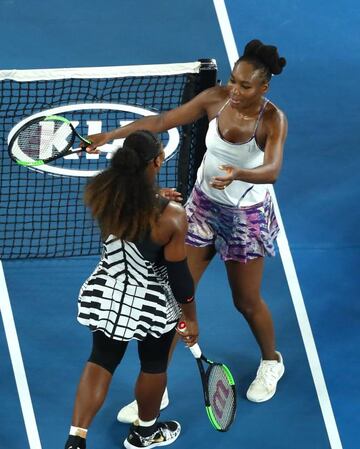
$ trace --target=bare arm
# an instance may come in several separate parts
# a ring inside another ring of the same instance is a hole
[[[187,266],[187,261],[183,262],[186,258],[187,254],[185,242],[185,238],[187,231],[187,221],[185,211],[181,206],[170,204],[167,209],[169,221],[171,222],[173,228],[173,232],[169,241],[164,248],[164,256],[166,261],[170,262],[182,262],[186,264],[186,267],[182,266],[179,266],[179,270],[174,277],[176,282],[189,282],[192,286],[189,285],[190,290],[194,288],[192,279]],[[197,342],[198,334],[198,327],[195,300],[187,303],[180,303],[180,305],[187,328],[181,336],[187,344],[191,346]],[[186,291],[186,285],[181,289]]]
[[[184,208],[180,205],[170,202],[163,214],[163,219],[171,229],[171,235],[167,243],[164,247],[164,257],[166,261],[173,262],[181,261],[187,257],[187,252],[185,243],[185,239],[188,228],[186,214]]]
[[[213,87],[202,92],[191,100],[183,105],[172,110],[157,115],[144,117],[124,126],[105,132],[89,136],[89,138],[93,143],[87,148],[90,152],[110,141],[116,139],[125,138],[131,133],[138,130],[148,130],[157,133],[165,131],[175,127],[192,123],[207,114],[208,103],[212,101],[216,92]]]

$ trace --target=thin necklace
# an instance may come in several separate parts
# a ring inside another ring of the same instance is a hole
[[[245,120],[252,120],[256,119],[260,112],[262,107],[263,107],[264,102],[261,103],[263,104],[261,104],[259,112],[258,111],[255,115],[251,116],[244,114],[239,111],[236,112],[239,114],[240,118],[244,119]]]

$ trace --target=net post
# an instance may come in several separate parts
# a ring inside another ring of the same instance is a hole
[[[182,134],[183,138],[180,148],[180,156],[178,162],[178,184],[177,189],[182,195],[185,201],[189,195],[195,182],[197,170],[200,165],[206,150],[205,139],[209,123],[207,117],[203,117],[193,124],[182,126]],[[201,63],[199,73],[195,82],[194,75],[190,76],[182,97],[182,105],[201,92],[217,84],[217,65],[215,59],[206,58],[197,60]]]
[[[199,62],[201,62],[200,73],[200,79],[199,92],[214,86],[217,84],[217,65],[215,59],[199,59]],[[209,123],[207,117],[202,117],[196,124],[196,140],[197,142],[195,154],[195,159],[194,163],[196,172],[200,165],[206,150],[205,139],[208,128]]]

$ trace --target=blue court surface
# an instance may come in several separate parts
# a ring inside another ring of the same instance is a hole
[[[226,83],[232,65],[245,43],[254,38],[276,45],[289,62],[283,74],[272,80],[269,97],[285,111],[289,120],[289,133],[281,176],[275,187],[282,231],[279,237],[277,258],[266,260],[263,294],[273,314],[279,350],[283,353],[286,371],[274,399],[257,405],[246,400],[245,392],[256,371],[260,358],[257,346],[245,322],[233,308],[224,269],[218,258],[213,261],[201,282],[197,295],[202,347],[209,357],[226,362],[234,373],[238,391],[238,411],[236,420],[229,432],[222,434],[212,430],[203,408],[201,387],[196,365],[189,351],[179,343],[169,370],[170,405],[162,414],[162,418],[177,419],[182,425],[182,433],[173,448],[322,449],[356,449],[360,445],[359,280],[360,255],[359,208],[359,103],[358,75],[360,68],[360,5],[355,0],[303,1],[173,0],[139,1],[121,0],[62,2],[0,0],[1,69],[22,69],[107,66],[185,62],[206,58],[216,58],[222,83]],[[76,322],[76,301],[79,288],[97,262],[97,256],[52,259],[4,260],[0,272],[0,305],[4,324],[0,329],[0,449],[54,449],[63,447],[69,429],[75,392],[82,369],[90,351],[90,334]],[[115,421],[118,408],[133,398],[133,385],[139,368],[135,343],[130,348],[115,375],[107,400],[88,433],[88,449],[120,448],[129,428]]]

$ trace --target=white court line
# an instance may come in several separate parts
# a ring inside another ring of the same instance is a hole
[[[6,283],[2,264],[0,260],[0,308],[8,346],[16,383],[24,421],[30,449],[41,449],[41,445],[33,408],[27,380],[22,357],[20,347],[13,315]]]
[[[314,382],[320,406],[327,431],[330,444],[332,449],[342,449],[342,445],[336,423],[324,377],[311,328],[299,283],[284,227],[275,193],[273,186],[270,186],[270,191],[273,199],[276,216],[280,227],[280,232],[277,240],[280,254],[300,329]],[[231,69],[239,56],[224,0],[213,0],[229,61]]]

